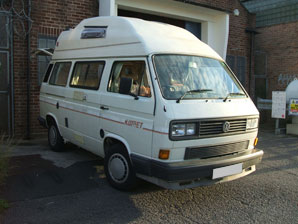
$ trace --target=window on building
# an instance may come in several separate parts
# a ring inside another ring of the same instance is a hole
[[[267,93],[266,95],[267,89],[267,79],[264,77],[255,77],[255,97],[259,97],[265,99],[266,99]]]
[[[241,56],[237,56],[237,60],[236,64],[237,66],[236,70],[236,74],[238,78],[244,87],[246,83],[246,57]]]
[[[99,87],[100,82],[102,73],[104,68],[105,62],[99,62],[95,61],[97,62],[78,62],[76,63],[70,84],[71,87],[79,88],[92,89],[98,89]]]
[[[71,65],[71,63],[69,62],[62,62],[60,63],[55,63],[55,65],[50,79],[49,83],[53,85],[66,86],[69,73]]]
[[[0,48],[8,48],[9,44],[8,42],[9,42],[8,34],[7,30],[8,26],[7,27],[8,23],[8,17],[4,14],[5,15],[0,15]]]
[[[233,71],[237,77],[238,79],[245,88],[246,84],[246,57],[242,56],[237,56],[227,55],[226,61],[229,66]]]
[[[266,74],[266,61],[267,61],[266,57],[266,53],[258,51],[256,52],[255,53],[255,59],[254,63],[255,69],[255,75],[258,76],[265,76]]]
[[[151,97],[151,92],[147,77],[145,63],[144,61],[122,61],[118,62],[115,62],[113,66],[112,73],[110,78],[108,87],[108,91],[112,92],[119,93],[120,82],[121,78],[128,78],[132,79],[132,83],[131,87],[130,92],[138,96]]]
[[[235,56],[227,55],[226,58],[226,62],[228,65],[233,71],[235,74]]]
[[[51,59],[51,57],[49,56],[43,56],[39,55],[38,57],[37,55],[38,65],[38,84],[40,85],[49,63]],[[55,48],[56,40],[56,38],[54,37],[50,37],[42,36],[38,38],[38,48]]]

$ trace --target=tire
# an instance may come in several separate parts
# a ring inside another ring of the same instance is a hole
[[[136,187],[136,183],[137,183],[135,171],[130,161],[126,148],[121,144],[117,144],[109,148],[105,156],[104,163],[104,169],[107,179],[111,186],[119,190],[125,190],[125,191],[134,189]]]
[[[49,125],[48,130],[48,142],[51,149],[52,150],[56,152],[60,152],[64,150],[64,142],[62,136],[60,134],[56,124],[53,122],[52,121]]]

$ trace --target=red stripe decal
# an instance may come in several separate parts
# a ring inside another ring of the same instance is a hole
[[[123,125],[126,123],[114,120],[108,118],[102,117],[102,119],[113,122],[120,124],[124,124]]]
[[[96,115],[91,114],[84,112],[79,111],[69,108],[61,106],[60,106],[61,108],[75,112],[76,112],[87,115],[92,116],[94,117],[103,119],[109,121],[120,124],[125,125],[127,125],[123,122],[118,121],[103,117]],[[150,129],[144,128],[142,129],[145,131],[147,131],[155,133],[164,135],[168,135],[168,133],[158,131]],[[41,100],[39,101],[42,102],[55,106],[56,106],[55,104],[51,103]]]
[[[155,133],[164,135],[168,135],[168,133],[158,131],[150,129],[144,128],[143,129],[143,130],[148,131]]]

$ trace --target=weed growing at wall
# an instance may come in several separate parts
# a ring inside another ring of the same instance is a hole
[[[13,146],[12,140],[9,138],[5,138],[5,136],[3,134],[0,138],[0,190],[1,192],[1,188],[4,187],[5,183],[5,179],[7,178],[9,170],[9,154]],[[9,207],[9,204],[4,200],[0,198],[0,214],[6,209]]]

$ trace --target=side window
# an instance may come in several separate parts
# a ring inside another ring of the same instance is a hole
[[[48,82],[48,79],[53,67],[53,64],[49,64],[48,68],[44,76],[43,82]]]
[[[109,82],[108,87],[108,91],[111,92],[119,93],[120,82],[121,78],[130,78],[132,79],[132,83],[131,87],[130,92],[138,96],[149,97],[151,97],[151,92],[147,77],[145,63],[144,61],[118,61],[113,64],[112,73]]]
[[[53,85],[66,86],[69,73],[70,68],[71,66],[71,62],[62,62],[60,63],[55,63],[55,65],[50,79],[49,83]]]
[[[73,87],[78,88],[93,89],[97,90],[99,87],[100,82],[104,67],[105,63],[106,62],[99,62],[95,61],[97,62],[77,62],[74,69],[70,83],[70,86]]]
[[[49,63],[51,59],[51,56],[38,55],[37,58],[38,80],[38,84],[40,85],[42,81],[42,78],[45,73]],[[54,50],[56,43],[56,37],[48,36],[39,36],[38,39],[38,48],[53,48]]]

